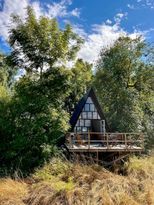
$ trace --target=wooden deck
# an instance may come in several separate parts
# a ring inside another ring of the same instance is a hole
[[[66,145],[70,152],[140,152],[144,150],[144,137],[142,133],[107,133],[89,132],[85,132],[83,133],[68,133],[66,136]]]

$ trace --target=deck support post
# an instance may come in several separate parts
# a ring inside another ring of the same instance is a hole
[[[98,164],[98,151],[97,149],[96,156],[97,154],[97,159],[96,163]]]
[[[71,137],[71,143],[73,149],[73,137]]]

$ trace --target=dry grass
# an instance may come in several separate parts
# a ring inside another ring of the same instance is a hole
[[[128,176],[121,176],[110,172],[98,166],[90,166],[86,165],[74,164],[68,162],[64,162],[60,159],[55,159],[53,160],[42,168],[37,170],[36,171],[32,178],[34,182],[27,184],[9,179],[4,179],[0,181],[0,204],[9,205],[57,205],[154,205],[154,157],[148,157],[140,159],[133,157],[126,165]]]
[[[28,191],[27,186],[25,183],[16,181],[9,178],[5,179],[1,179],[0,182],[0,205],[24,205],[23,198],[27,195]]]

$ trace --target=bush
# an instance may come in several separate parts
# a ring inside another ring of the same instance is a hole
[[[21,170],[24,174],[31,171],[53,155],[57,151],[56,146],[61,139],[64,133],[68,128],[68,121],[69,117],[67,113],[63,108],[62,105],[63,98],[65,97],[65,92],[60,98],[60,94],[58,91],[56,97],[55,91],[52,95],[45,86],[39,81],[32,80],[26,77],[17,82],[15,88],[16,88],[13,96],[5,105],[0,107],[0,126],[1,141],[0,146],[0,156],[1,166],[8,170],[6,171],[11,174],[17,170]]]

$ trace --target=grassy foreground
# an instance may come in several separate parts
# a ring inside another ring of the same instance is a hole
[[[0,179],[0,205],[71,205],[154,205],[154,157],[148,157],[140,159],[133,156],[125,166],[127,171],[127,176],[121,176],[110,172],[101,167],[95,165],[91,166],[70,163],[57,158],[53,159],[50,163],[46,164],[43,168],[38,169],[31,177],[24,179],[18,179],[14,180],[10,178]]]

